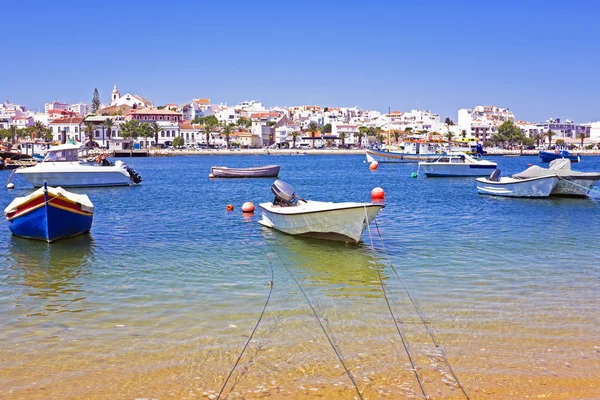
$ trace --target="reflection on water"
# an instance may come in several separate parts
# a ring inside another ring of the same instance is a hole
[[[384,281],[388,278],[384,274],[384,267],[374,259],[371,249],[364,243],[355,244],[286,235],[268,228],[263,228],[263,234],[269,245],[267,249],[282,258],[272,257],[275,263],[282,261],[289,267],[293,267],[295,272],[300,272],[306,284],[326,286],[326,296],[350,296],[379,297],[381,293],[379,278],[377,272],[378,268]]]
[[[70,239],[62,240],[52,244],[15,237],[11,237],[8,247],[9,274],[6,279],[14,285],[21,285],[28,288],[22,291],[15,304],[16,308],[23,307],[27,310],[26,316],[45,315],[49,313],[72,312],[82,311],[74,304],[85,299],[79,277],[85,269],[93,263],[94,240],[90,234],[85,234]]]

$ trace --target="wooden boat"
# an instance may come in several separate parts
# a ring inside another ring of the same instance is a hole
[[[282,180],[276,180],[270,189],[276,196],[272,203],[259,203],[262,213],[262,220],[258,222],[264,226],[275,229],[288,234],[324,239],[358,243],[363,231],[377,215],[384,206],[380,204],[348,202],[336,203],[305,200],[297,198],[293,188]]]
[[[541,162],[546,163],[556,159],[568,159],[572,162],[580,162],[580,156],[576,154],[573,154],[566,150],[555,150],[554,152],[548,151],[539,151],[539,157]]]
[[[269,165],[267,166],[245,168],[231,168],[223,166],[215,166],[211,167],[211,174],[217,178],[250,178],[273,177],[277,177],[280,170],[280,165]]]
[[[497,164],[487,160],[478,160],[465,153],[448,153],[450,154],[440,156],[432,162],[418,162],[419,170],[422,170],[426,176],[437,177],[477,176],[489,176],[492,171],[497,168]]]
[[[4,211],[11,231],[15,236],[52,242],[57,240],[82,234],[88,232],[92,226],[94,207],[88,196],[69,192],[60,187],[56,188],[45,185],[28,196],[15,198]]]
[[[500,177],[500,170],[496,169],[489,178],[476,178],[478,193],[488,195],[510,197],[548,197],[560,179],[555,175],[546,176],[524,179],[520,179],[505,177]]]

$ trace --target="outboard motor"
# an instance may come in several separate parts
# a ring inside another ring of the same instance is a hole
[[[138,184],[143,181],[142,180],[141,176],[132,168],[130,167],[125,163],[120,160],[115,161],[115,166],[125,169],[128,173],[132,182],[136,184]]]
[[[488,180],[490,181],[494,181],[495,182],[500,180],[501,170],[496,168],[492,173],[489,178]]]
[[[271,190],[275,196],[273,203],[273,205],[288,206],[292,206],[296,204],[297,200],[294,189],[290,185],[285,182],[281,180],[277,179],[271,187]]]

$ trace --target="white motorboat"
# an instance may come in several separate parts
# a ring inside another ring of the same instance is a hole
[[[419,170],[424,172],[426,176],[435,177],[475,176],[489,176],[497,167],[496,163],[486,160],[478,160],[467,154],[455,152],[440,156],[431,162],[418,162]]]
[[[538,166],[532,166],[521,173],[515,174],[511,177],[518,179],[525,179],[544,176],[559,176],[559,181],[552,191],[551,195],[565,196],[586,197],[600,178],[600,172],[581,172],[571,170],[571,161],[567,158],[563,159],[556,159],[550,162],[549,168],[545,168]]]
[[[48,186],[75,187],[118,186],[123,186],[141,182],[141,178],[137,172],[119,160],[113,165],[105,158],[101,160],[101,165],[97,165],[80,162],[78,154],[81,146],[68,144],[51,147],[42,162],[32,167],[19,169],[15,171],[35,187],[42,187],[46,181]]]
[[[497,196],[514,197],[548,197],[560,179],[556,175],[539,177],[524,179],[520,179],[505,177],[500,177],[500,170],[496,169],[489,178],[476,178],[478,193]]]
[[[271,189],[275,196],[275,200],[271,203],[264,203],[258,204],[262,211],[262,220],[258,222],[264,226],[276,229],[287,234],[358,243],[363,231],[377,215],[384,206],[379,204],[368,203],[346,202],[338,203],[304,200],[296,197],[294,190],[291,186],[280,180],[276,180]]]

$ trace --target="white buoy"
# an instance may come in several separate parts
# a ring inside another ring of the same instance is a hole
[[[8,188],[6,189],[13,189],[15,187],[14,183],[10,182],[11,183],[8,183],[6,187]]]

